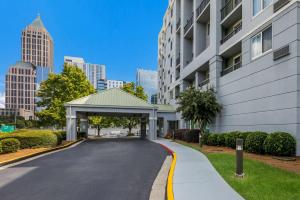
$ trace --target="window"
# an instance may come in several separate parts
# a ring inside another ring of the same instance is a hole
[[[251,39],[251,52],[252,58],[253,58],[257,57],[271,49],[272,49],[272,26],[269,27],[256,35]]]
[[[272,0],[253,0],[253,16],[255,16],[261,11],[271,4],[274,1]]]

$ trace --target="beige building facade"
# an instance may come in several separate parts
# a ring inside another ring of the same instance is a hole
[[[49,68],[49,71],[52,72],[54,71],[54,44],[53,40],[51,36],[45,27],[39,15],[38,15],[36,19],[28,26],[22,31],[22,36],[21,40],[22,50],[21,55],[22,53],[22,61],[25,62],[29,62],[36,66]]]

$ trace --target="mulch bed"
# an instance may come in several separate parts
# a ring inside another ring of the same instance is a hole
[[[247,158],[263,162],[264,163],[271,165],[275,167],[299,174],[300,174],[300,157],[296,157],[294,161],[286,161],[277,159],[272,156],[266,155],[260,155],[249,153],[244,152],[244,156]],[[226,153],[230,154],[235,155],[235,150],[227,147],[204,146],[203,146],[202,151],[205,153]]]

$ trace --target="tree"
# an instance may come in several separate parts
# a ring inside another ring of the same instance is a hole
[[[64,104],[68,102],[91,94],[95,92],[94,88],[87,79],[85,75],[82,70],[74,66],[65,63],[63,70],[61,74],[50,74],[48,79],[46,81],[42,82],[39,90],[37,94],[39,98],[38,106],[45,108],[36,114],[40,120],[49,125],[59,125],[60,127],[64,127],[66,120],[66,113],[65,109]]]
[[[90,117],[89,122],[90,120],[90,124],[94,125],[97,129],[97,135],[100,136],[101,129],[106,128],[108,128],[112,126],[112,119],[111,119],[107,117],[92,116],[94,117]]]
[[[205,128],[213,121],[217,114],[221,111],[222,107],[221,106],[217,101],[214,90],[213,89],[209,89],[206,91],[202,91],[196,90],[193,86],[180,94],[178,101],[179,106],[177,109],[178,112],[181,112],[182,116],[183,119],[193,121],[191,122],[198,123],[200,128],[201,133],[203,133]]]
[[[122,90],[127,92],[142,99],[143,100],[147,101],[148,97],[145,93],[144,88],[141,86],[135,86],[135,85],[132,81],[131,83],[127,83],[123,85]]]
[[[133,82],[125,84],[124,85],[121,89],[137,97],[143,99],[141,100],[147,101],[148,98],[144,91],[144,88],[141,86],[134,86],[136,85]],[[140,122],[139,118],[133,117],[122,117],[118,123],[120,125],[124,128],[128,128],[129,129],[128,134],[129,135],[133,134],[132,133],[132,129],[136,127]]]

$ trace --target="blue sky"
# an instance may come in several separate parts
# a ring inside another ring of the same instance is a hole
[[[129,81],[135,81],[135,72],[137,67],[149,69],[156,69],[157,65],[157,38],[161,27],[163,15],[169,0],[70,0],[0,0],[0,22],[1,26],[0,37],[0,94],[4,93],[4,80],[6,71],[10,65],[21,59],[20,39],[21,35],[21,31],[26,25],[30,24],[39,12],[46,27],[54,39],[55,47],[54,51],[55,71],[60,72],[62,68],[64,55],[77,56],[83,57],[87,62],[107,65],[107,78],[112,79],[117,79]]]

